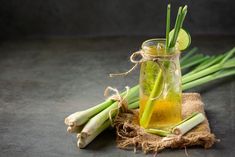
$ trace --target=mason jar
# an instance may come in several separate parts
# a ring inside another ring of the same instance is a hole
[[[181,71],[179,58],[180,56],[180,52],[177,47],[177,46],[166,51],[165,44],[165,39],[151,39],[143,42],[141,49],[143,56],[144,61],[141,64],[140,75],[139,79],[140,91],[140,112],[139,117],[140,121],[140,125],[145,128],[154,128],[158,129],[167,130],[182,120],[181,111],[182,96],[181,81]]]

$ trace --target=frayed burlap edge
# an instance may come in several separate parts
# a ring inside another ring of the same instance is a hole
[[[192,146],[202,146],[205,148],[210,148],[217,140],[214,134],[211,133],[208,121],[207,119],[202,123],[183,136],[178,136],[162,137],[155,135],[147,133],[138,124],[139,121],[138,116],[138,110],[132,110],[128,113],[120,113],[116,119],[115,124],[117,136],[117,147],[123,149],[134,149],[135,152],[138,149],[146,153],[153,152],[158,152],[166,148],[184,148]],[[200,112],[205,114],[204,109],[204,104],[202,103],[200,95],[196,93],[187,93],[183,94],[183,98],[182,111],[183,117],[187,117],[189,115],[193,112]]]

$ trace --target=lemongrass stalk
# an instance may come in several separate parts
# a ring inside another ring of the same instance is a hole
[[[182,15],[181,19],[182,17],[181,21],[180,25],[181,24],[179,28],[180,30],[182,26],[187,13],[187,7],[188,9],[187,5],[185,5],[182,10]]]
[[[216,65],[210,67],[204,70],[200,71],[199,72],[188,76],[189,77],[184,77],[183,75],[182,80],[182,82],[183,84],[192,82],[192,81],[200,78],[204,76],[208,75],[217,71],[221,69],[221,65],[220,64],[216,64]]]
[[[182,82],[183,84],[186,83],[190,82],[197,79],[210,74],[218,71],[223,68],[224,65],[227,60],[231,57],[232,57],[235,51],[235,48],[234,48],[230,50],[220,62],[206,69],[200,71],[196,73],[186,77],[184,76],[183,75]]]
[[[78,140],[77,145],[79,148],[84,148],[92,141],[102,132],[110,126],[110,121],[108,120],[106,121],[101,125],[93,132],[91,134],[87,134],[79,133],[77,136]]]
[[[111,105],[111,106],[104,110],[100,113],[95,116],[89,120],[82,131],[83,133],[88,134],[92,134],[96,129],[102,125],[102,123],[108,119],[109,119],[109,116],[113,117],[117,112],[118,106],[117,108],[118,104],[116,101],[115,103]],[[110,116],[109,114],[110,112]]]
[[[233,56],[235,51],[235,47],[233,48],[227,52],[225,56],[220,63],[223,64],[231,57]]]
[[[149,133],[158,135],[164,137],[171,135],[171,132],[163,130],[150,128],[149,129],[145,129],[145,131]]]
[[[128,109],[135,109],[139,107],[139,97],[136,101],[128,105]]]
[[[178,15],[177,16],[175,25],[174,29],[174,33],[172,38],[170,42],[169,48],[171,48],[175,47],[175,43],[176,44],[179,32],[182,27],[185,17],[187,13],[187,5],[186,5],[182,8],[183,7],[179,7],[178,11]]]
[[[212,61],[213,63],[216,58],[216,56],[209,56],[209,58],[204,61],[194,68],[193,71],[195,71],[195,70],[204,66],[205,66],[210,63],[212,66],[214,64],[211,64]],[[217,57],[218,57],[218,56],[217,55]],[[222,56],[221,55],[221,57],[222,57]]]
[[[223,68],[234,68],[235,66],[235,57],[233,58],[228,60],[223,66]]]
[[[187,51],[186,55],[183,56],[180,60],[180,64],[183,65],[185,61],[187,61],[198,49],[199,48],[196,47],[192,48],[188,53]]]
[[[235,69],[226,69],[228,70],[223,70],[218,72],[214,74],[214,79],[212,80],[219,79],[225,77],[226,77],[230,76],[235,75]]]
[[[117,113],[118,109],[118,102],[115,102],[110,106],[99,113],[93,117],[87,122],[82,131],[82,132],[87,134],[91,134],[97,130],[108,118],[109,120],[110,112],[112,117],[113,116]],[[139,89],[137,85],[129,90],[129,94],[126,96],[126,100],[128,104],[134,97],[134,100],[137,96],[138,98],[138,91]]]
[[[185,122],[193,117],[199,113],[197,112],[193,112],[193,113],[178,123],[172,126],[171,129],[171,130],[177,126]]]
[[[97,128],[101,126],[105,121],[109,119],[109,116],[112,116],[112,117],[117,113],[118,107],[118,102],[116,102],[114,103],[110,106],[90,119],[86,124],[83,129],[82,132],[87,134],[91,134],[97,130]],[[111,115],[110,114],[111,112]]]
[[[177,40],[178,34],[178,29],[180,25],[180,22],[182,14],[182,7],[179,7],[176,20],[175,25],[174,29],[175,27],[175,29],[172,39],[171,39],[169,47],[172,48],[170,47],[174,47]]]
[[[162,75],[162,71],[163,70],[159,69],[160,70],[157,78],[155,82],[154,81],[154,85],[149,97],[148,101],[147,102],[143,113],[141,117],[140,118],[140,125],[144,127],[144,128],[148,128],[147,127],[151,118],[151,116],[153,112],[154,104],[153,104],[155,100],[153,98],[157,97],[160,91],[158,90],[162,88],[160,86],[159,88],[160,81],[161,83],[163,78]]]
[[[199,124],[203,122],[205,120],[205,116],[201,113],[199,113],[189,119],[180,124],[173,128],[172,132],[177,135],[183,135]]]

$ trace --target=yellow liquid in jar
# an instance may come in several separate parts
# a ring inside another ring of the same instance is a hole
[[[165,99],[157,99],[154,103],[154,107],[150,122],[149,121],[148,128],[155,128],[160,129],[167,130],[172,126],[176,124],[182,120],[181,113],[181,95],[177,93],[172,93]],[[140,117],[142,116],[144,109],[149,97],[145,95],[140,95]]]

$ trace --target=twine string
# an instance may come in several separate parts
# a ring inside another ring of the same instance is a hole
[[[108,114],[109,114],[109,119],[111,123],[112,126],[114,126],[113,121],[114,123],[114,120],[118,115],[120,111],[120,108],[122,112],[127,112],[128,108],[128,104],[126,100],[127,95],[128,96],[130,88],[128,86],[124,87],[126,88],[126,94],[123,96],[121,96],[120,92],[115,88],[109,86],[105,89],[104,94],[104,96],[108,97],[108,99],[110,99],[115,101],[119,104],[117,104],[117,108],[114,108],[110,110]],[[117,112],[115,117],[113,119],[113,113],[114,113]],[[110,92],[113,92],[116,93],[110,96]]]

